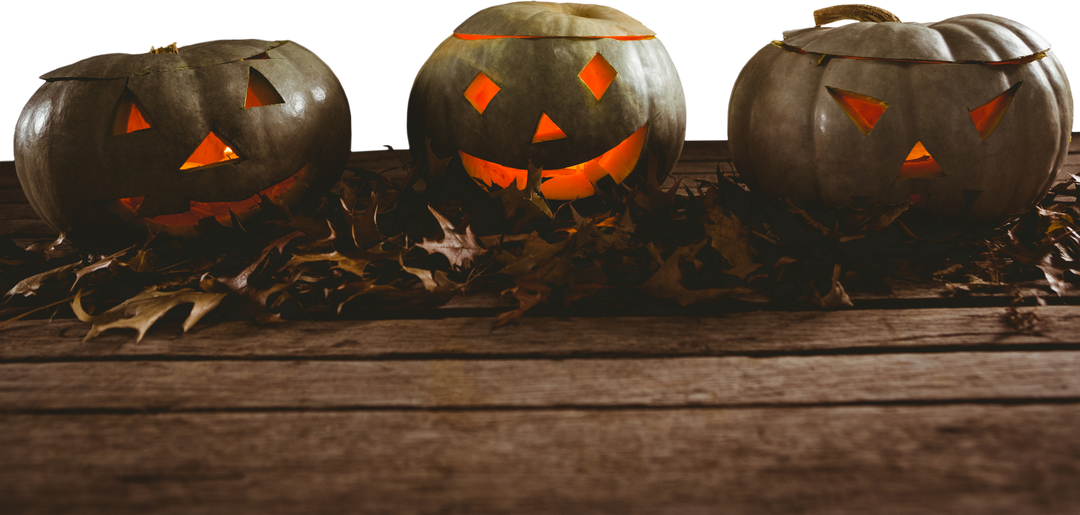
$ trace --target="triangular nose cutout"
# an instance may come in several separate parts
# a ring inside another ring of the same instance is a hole
[[[232,145],[215,133],[211,131],[186,161],[180,169],[184,170],[196,168],[227,161],[241,159],[241,157],[232,149]]]
[[[939,165],[936,161],[919,141],[914,145],[899,172],[898,179],[919,178],[931,178],[940,177],[945,175]]]
[[[253,68],[249,68],[249,81],[245,104],[245,109],[253,107],[278,104],[283,104],[284,100],[263,74]]]
[[[532,140],[533,144],[541,142],[556,140],[567,138],[566,134],[543,112],[538,124],[537,129]]]

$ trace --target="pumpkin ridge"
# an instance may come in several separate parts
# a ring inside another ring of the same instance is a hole
[[[162,73],[198,69],[244,61],[260,53],[241,58],[219,61],[211,61],[204,64],[190,64],[185,61],[174,67],[166,68],[148,69],[136,72],[131,72],[124,74],[118,73],[114,75],[102,76],[92,76],[75,74],[69,75],[55,75],[65,70],[80,67],[86,67],[93,68],[91,61],[107,58],[123,58],[140,55],[153,55],[157,57],[171,55],[183,56],[183,54],[126,54],[120,53],[108,54],[92,57],[57,69],[42,75],[39,79],[50,82],[85,80],[89,81],[98,80],[112,80],[145,76],[157,73]],[[269,42],[269,46],[262,53],[282,47],[287,44],[292,43],[291,39]],[[178,50],[182,50],[196,45],[182,47]]]

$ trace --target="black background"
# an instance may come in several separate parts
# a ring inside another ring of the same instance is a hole
[[[143,2],[139,4],[86,5],[58,10],[55,4],[20,4],[6,21],[4,89],[2,118],[12,124],[21,105],[35,85],[35,74],[84,55],[110,50],[145,50],[151,42],[161,43],[175,38],[183,42],[220,36],[289,37],[309,45],[334,65],[352,96],[356,125],[356,147],[376,147],[383,141],[404,146],[402,118],[408,84],[423,56],[464,16],[486,4],[483,0],[475,2],[407,3],[343,2],[330,9],[327,2],[245,2],[237,4]],[[671,50],[685,79],[690,102],[690,136],[723,137],[727,91],[742,60],[768,39],[778,35],[781,28],[810,24],[810,11],[817,3],[729,2],[631,1],[612,2],[658,29]],[[885,5],[907,18],[925,19],[974,10],[994,11],[1013,16],[1041,30],[1052,40],[1067,65],[1080,62],[1077,24],[1063,8],[1047,10],[1048,2],[985,2],[948,0],[936,2],[890,2]]]

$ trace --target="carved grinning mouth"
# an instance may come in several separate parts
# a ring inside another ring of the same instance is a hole
[[[617,183],[621,183],[633,170],[637,163],[646,139],[648,123],[645,123],[642,127],[610,150],[591,160],[564,168],[542,171],[541,195],[550,200],[572,200],[591,195],[594,190],[592,185],[605,176],[611,176]],[[478,158],[459,150],[464,167],[470,176],[490,187],[494,184],[504,188],[515,182],[518,189],[525,189],[527,182],[528,170],[512,168]]]
[[[209,202],[190,201],[189,210],[181,213],[159,215],[150,217],[138,217],[138,211],[146,195],[119,199],[107,207],[108,211],[127,216],[135,216],[140,220],[158,223],[169,226],[197,226],[202,219],[213,217],[224,223],[230,223],[230,211],[240,217],[249,211],[256,210],[263,198],[279,204],[287,197],[292,197],[303,192],[315,170],[314,160],[290,177],[244,200],[229,202]]]

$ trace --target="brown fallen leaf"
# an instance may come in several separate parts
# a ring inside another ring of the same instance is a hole
[[[428,206],[431,212],[439,223],[443,230],[445,236],[440,240],[432,240],[424,238],[423,242],[415,245],[431,253],[440,253],[447,257],[452,267],[458,270],[468,270],[476,263],[478,258],[487,252],[481,245],[476,236],[472,231],[471,227],[466,227],[465,235],[455,231],[450,221],[432,207]]]
[[[751,293],[752,289],[742,287],[722,288],[709,288],[697,290],[689,290],[682,284],[683,274],[679,267],[681,262],[692,258],[706,244],[703,240],[695,244],[678,248],[672,255],[667,258],[651,278],[641,285],[638,289],[657,298],[672,300],[685,307],[692,304],[704,302],[712,302],[738,294]]]
[[[509,324],[518,324],[525,313],[530,309],[547,300],[550,296],[552,292],[552,288],[545,284],[516,279],[517,286],[503,292],[503,294],[510,293],[519,301],[519,308],[500,314],[493,328],[497,328]]]
[[[22,295],[26,297],[32,296],[36,294],[44,284],[51,281],[56,282],[62,281],[75,271],[81,263],[78,262],[58,267],[48,271],[40,273],[22,280],[6,293],[6,296]]]
[[[124,328],[135,329],[138,333],[136,343],[140,342],[148,329],[170,310],[182,304],[193,303],[192,308],[183,325],[184,333],[188,330],[207,314],[219,305],[225,294],[217,293],[200,292],[190,289],[186,289],[168,292],[157,291],[156,286],[151,286],[129,299],[99,315],[90,315],[83,310],[81,303],[81,291],[77,292],[70,305],[79,320],[93,324],[83,341],[94,337],[106,330],[116,328]]]
[[[721,205],[712,205],[708,210],[708,217],[713,223],[704,225],[705,232],[712,240],[711,246],[721,254],[732,267],[724,272],[744,279],[763,265],[754,261],[755,251],[749,238],[750,232],[742,223],[734,213],[728,213]]]
[[[820,303],[821,307],[828,309],[836,309],[842,307],[853,307],[851,300],[839,280],[841,275],[841,264],[835,264],[833,274],[831,280],[831,286],[830,290],[825,296],[821,298]]]

